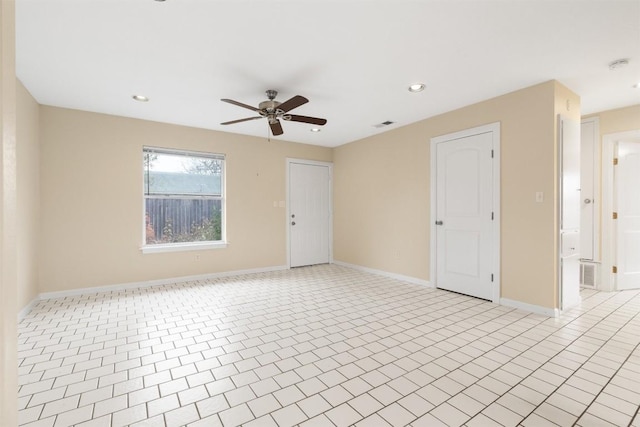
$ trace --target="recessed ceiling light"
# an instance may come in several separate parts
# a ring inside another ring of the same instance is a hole
[[[409,91],[414,93],[423,91],[425,88],[426,87],[424,83],[418,83],[416,84],[412,84],[408,89]]]
[[[142,102],[148,102],[149,100],[150,99],[143,95],[133,95],[132,98],[137,101]]]
[[[321,129],[319,128],[311,128],[310,131],[316,133],[321,131]]]

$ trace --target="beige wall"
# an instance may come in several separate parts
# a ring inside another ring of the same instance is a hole
[[[17,303],[16,194],[16,86],[15,63],[15,2],[11,0],[1,0],[0,5],[0,173],[0,383],[0,426],[17,426],[17,421]]]
[[[65,109],[41,106],[41,129],[42,253],[40,291],[46,292],[258,268],[263,268],[286,265],[286,220],[285,208],[273,206],[274,201],[285,201],[286,157],[331,161],[333,152],[328,148],[276,141],[258,138]],[[140,250],[143,232],[142,203],[142,149],[144,145],[220,153],[226,154],[226,203],[228,248],[215,250],[144,254]]]
[[[584,116],[584,118],[599,117],[599,123],[600,135],[601,137],[608,134],[636,130],[640,129],[640,104],[632,106],[601,112]]]
[[[338,147],[334,151],[334,260],[425,280],[429,280],[429,143],[421,122]]]
[[[557,208],[555,198],[557,185],[556,142],[556,114],[566,107],[566,97],[570,98],[571,112],[566,112],[579,118],[579,98],[556,82],[551,81],[502,96],[339,147],[334,150],[334,256],[336,260],[429,281],[430,220],[429,213],[430,138],[494,122],[501,123],[501,216],[501,297],[549,308],[557,308]],[[536,191],[543,191],[546,196],[543,203],[535,203]]]
[[[556,114],[561,112],[575,118],[579,115],[579,98],[557,82],[548,82],[333,149],[316,147],[178,126],[51,107],[40,107],[42,213],[40,291],[44,292],[285,265],[286,249],[285,208],[273,208],[273,202],[285,200],[285,157],[293,157],[329,161],[335,157],[334,256],[337,260],[429,281],[429,162],[430,138],[487,123],[501,122],[502,178],[502,242],[502,297],[545,307],[556,307],[557,237]],[[142,255],[140,251],[142,231],[141,161],[143,145],[217,152],[227,154],[227,248],[196,252],[179,252]],[[534,193],[542,190],[546,195],[544,203],[534,203]],[[34,293],[25,291],[20,306]],[[33,108],[32,100],[24,99],[25,108]],[[572,109],[566,111],[567,98]]]
[[[18,308],[24,308],[39,294],[38,285],[38,275],[40,219],[40,198],[39,161],[40,157],[39,136],[39,106],[23,85],[18,80],[17,91],[17,214],[19,220],[17,226],[18,298]]]

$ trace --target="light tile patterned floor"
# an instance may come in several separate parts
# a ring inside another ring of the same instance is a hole
[[[285,271],[41,301],[19,325],[20,425],[33,427],[70,426],[274,426],[460,426],[640,426],[640,292],[600,293],[583,289],[583,305],[555,320],[453,293],[418,286],[333,265],[323,265]]]

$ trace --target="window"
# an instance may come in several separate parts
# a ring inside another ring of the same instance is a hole
[[[225,159],[224,155],[143,147],[144,187],[144,243],[143,252],[155,252],[165,250],[197,249],[205,247],[224,246],[224,169]]]

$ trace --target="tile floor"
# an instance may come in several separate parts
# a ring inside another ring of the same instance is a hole
[[[19,325],[20,425],[32,427],[71,426],[295,426],[544,426],[640,426],[640,292],[602,293],[583,289],[583,305],[555,320],[461,295],[410,284],[333,265],[323,265],[285,271],[41,301]]]

